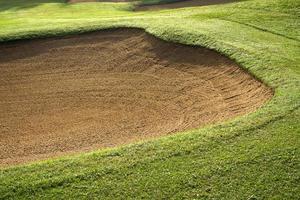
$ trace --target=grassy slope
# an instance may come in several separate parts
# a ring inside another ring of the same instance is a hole
[[[229,122],[152,141],[98,152],[7,169],[0,170],[0,198],[12,198],[19,199],[32,197],[39,198],[90,198],[113,199],[130,197],[135,199],[144,198],[167,198],[180,199],[184,198],[218,199],[297,199],[300,193],[299,187],[300,123],[300,82],[299,2],[292,0],[266,0],[248,1],[229,5],[144,13],[132,13],[130,4],[97,4],[93,3],[70,5],[55,3],[35,5],[26,9],[19,9],[18,5],[10,6],[4,0],[0,0],[0,8],[9,7],[0,11],[0,41],[74,33],[111,27],[139,27],[161,38],[178,42],[209,47],[229,56],[258,78],[274,88],[275,92],[274,98],[266,105],[256,112]]]

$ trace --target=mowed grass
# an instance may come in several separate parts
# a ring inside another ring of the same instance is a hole
[[[224,5],[149,12],[132,12],[132,5],[128,3],[92,3],[68,5],[61,1],[26,1],[19,0],[14,3],[4,0],[0,0],[0,41],[71,34],[116,27],[137,27],[165,40],[208,47],[228,56],[235,60],[245,69],[274,89],[274,97],[265,106],[253,113],[230,121],[146,142],[74,156],[40,162],[22,166],[0,169],[0,198],[7,199],[139,199],[145,198],[150,199],[299,199],[300,193],[300,108],[300,47],[299,36],[300,2],[292,0],[256,0]]]

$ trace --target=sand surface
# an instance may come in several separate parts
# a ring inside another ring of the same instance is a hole
[[[60,38],[54,38],[13,42],[0,45],[0,165],[10,165],[62,155],[116,146],[138,141],[162,136],[222,121],[254,111],[272,97],[272,91],[264,85],[242,70],[231,60],[215,52],[210,50],[165,42],[137,29],[116,29]]]

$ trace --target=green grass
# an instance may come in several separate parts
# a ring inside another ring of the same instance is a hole
[[[191,45],[198,45],[217,50],[235,60],[245,69],[274,89],[274,98],[260,109],[253,113],[230,121],[167,137],[117,148],[5,169],[0,169],[0,199],[93,199],[140,199],[144,198],[155,199],[298,199],[300,195],[300,108],[300,47],[299,36],[300,2],[292,0],[255,0],[225,5],[150,12],[132,12],[132,5],[128,3],[115,4],[111,3],[93,3],[68,5],[62,2],[41,3],[46,1],[10,1],[0,0],[0,41],[71,34],[116,27],[137,27],[165,40],[178,42]]]

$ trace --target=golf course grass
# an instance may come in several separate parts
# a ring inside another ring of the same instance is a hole
[[[161,138],[115,148],[17,166],[3,167],[0,171],[0,199],[211,199],[298,199],[300,194],[299,184],[300,180],[300,55],[300,17],[299,12],[300,2],[293,0],[252,0],[229,4],[143,12],[134,12],[134,5],[129,3],[82,3],[70,4],[57,0],[18,0],[12,1],[0,0],[0,41],[6,43],[10,41],[56,36],[55,37],[117,27],[139,28],[161,39],[189,45],[206,47],[215,50],[237,62],[241,67],[273,89],[274,95],[268,102],[255,112],[227,121]],[[0,128],[5,129],[4,125],[0,123]],[[0,114],[0,118],[6,117]]]

